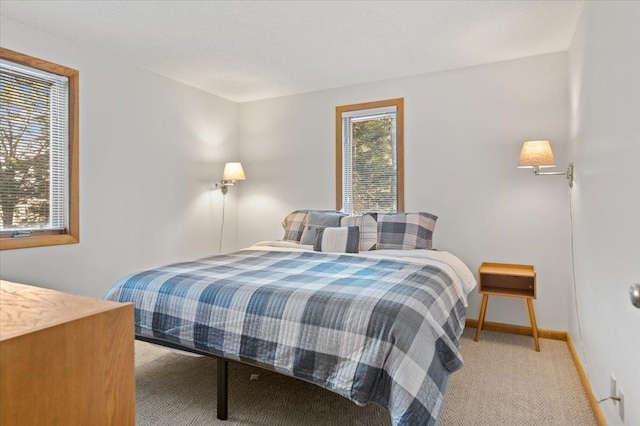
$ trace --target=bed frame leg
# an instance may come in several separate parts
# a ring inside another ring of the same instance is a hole
[[[217,362],[217,418],[220,420],[227,420],[228,414],[228,361],[218,357]]]

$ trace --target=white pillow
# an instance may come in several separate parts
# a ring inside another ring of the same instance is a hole
[[[314,251],[337,253],[358,253],[359,243],[359,229],[355,226],[351,226],[347,227],[322,227],[317,230],[314,245]]]

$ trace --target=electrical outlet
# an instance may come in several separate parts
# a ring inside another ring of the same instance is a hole
[[[623,389],[618,389],[618,397],[620,398],[619,405],[619,415],[623,423],[624,423],[624,394],[622,390]]]
[[[610,396],[612,397],[616,397],[617,395],[617,381],[614,375],[612,374],[611,373],[610,380]],[[613,400],[614,405],[618,404],[616,400]]]

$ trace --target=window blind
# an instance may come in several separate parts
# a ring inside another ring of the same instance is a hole
[[[68,163],[69,125],[68,103],[69,89],[68,78],[1,59],[0,67],[0,232],[13,232],[19,230],[65,230],[68,225]]]
[[[397,212],[397,183],[396,106],[371,109],[352,111],[342,113],[343,141],[342,147],[343,173],[342,203],[344,212],[352,215],[356,215],[368,212]]]

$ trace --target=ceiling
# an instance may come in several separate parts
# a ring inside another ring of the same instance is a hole
[[[257,1],[214,2],[178,1],[4,1],[0,2],[0,14],[6,17],[198,88],[238,102],[249,101],[482,64],[547,53],[568,50],[584,1],[430,1],[426,2],[384,1]]]

